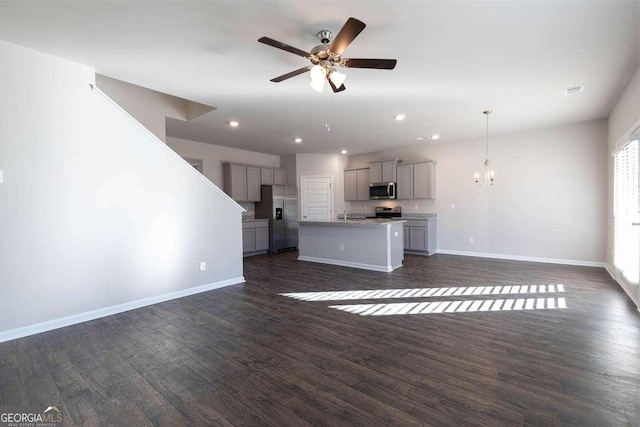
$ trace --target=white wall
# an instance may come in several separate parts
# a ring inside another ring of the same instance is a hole
[[[162,93],[97,74],[96,79],[96,85],[105,93],[161,140],[166,142],[166,116],[187,121],[189,101]]]
[[[275,155],[266,154],[233,148],[169,137],[167,139],[167,145],[171,148],[178,154],[184,158],[203,159],[203,174],[217,186],[223,189],[223,173],[222,162],[231,162],[255,165],[276,168],[280,168],[280,157]]]
[[[234,162],[276,168],[280,168],[280,157],[278,156],[205,143],[198,142],[180,139],[172,137],[167,137],[167,145],[184,158],[199,159],[203,159],[203,174],[216,185],[220,188],[223,188],[223,170],[222,163],[227,162]],[[241,205],[247,211],[246,216],[253,216],[255,211],[255,203],[241,203]]]
[[[335,154],[296,154],[296,162],[295,160],[297,186],[300,193],[300,178],[303,176],[333,176],[333,201],[334,217],[345,210],[347,205],[344,199],[344,170],[347,166],[349,160],[347,156]]]
[[[375,205],[401,205],[404,212],[434,212],[438,214],[438,249],[594,262],[603,262],[605,258],[606,236],[606,212],[607,124],[605,119],[531,131],[490,137],[490,157],[496,173],[496,184],[491,187],[478,187],[473,181],[474,171],[482,172],[485,155],[485,139],[459,142],[431,142],[402,149],[350,157],[349,168],[367,167],[369,161],[399,158],[405,161],[433,159],[437,161],[436,200],[395,201],[383,203],[377,202],[350,202],[350,210],[354,212],[372,211]],[[468,238],[473,236],[474,244],[469,244]]]
[[[66,317],[172,293],[186,292],[200,285],[217,284],[242,281],[241,209],[167,147],[90,89],[95,74],[91,68],[0,41],[0,170],[4,170],[4,183],[0,185],[0,279],[2,306],[0,313],[0,341],[37,330],[43,323]],[[199,261],[207,261],[208,269],[201,273]]]
[[[628,140],[630,133],[640,126],[640,67],[636,72],[623,93],[617,102],[609,118],[608,147],[608,202],[607,206],[608,220],[607,258],[607,262],[613,269],[613,199],[614,177],[614,164],[611,155],[618,144],[623,144]],[[626,291],[630,293],[636,304],[640,307],[640,290],[637,285],[633,287],[627,287]]]

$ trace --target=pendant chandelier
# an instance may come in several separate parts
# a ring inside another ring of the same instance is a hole
[[[493,185],[495,178],[495,172],[491,168],[489,157],[489,116],[492,112],[492,110],[487,110],[482,113],[486,115],[486,158],[484,164],[484,175],[482,183],[480,180],[480,175],[477,171],[474,176],[476,183],[480,186]]]

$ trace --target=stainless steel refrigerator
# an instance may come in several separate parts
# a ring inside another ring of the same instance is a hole
[[[270,219],[270,228],[269,237],[270,241],[269,246],[269,252],[273,253],[289,249],[293,249],[297,248],[298,242],[298,211],[297,188],[293,187],[274,185],[261,185],[261,201],[255,204],[255,219]]]

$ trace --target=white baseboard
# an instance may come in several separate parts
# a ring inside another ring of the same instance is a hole
[[[0,343],[36,334],[53,330],[96,319],[159,303],[184,297],[245,282],[243,275],[235,278],[220,281],[161,295],[146,298],[117,305],[77,314],[36,324],[1,332],[0,333]]]
[[[466,251],[462,251],[442,249],[438,249],[436,253],[443,254],[476,257],[487,258],[533,262],[582,266],[599,267],[606,268],[606,262],[597,262],[576,260],[564,259],[549,258],[535,257],[512,255],[487,253]]]
[[[385,272],[390,272],[397,268],[401,267],[402,265],[396,267],[388,266],[384,266],[368,264],[345,261],[330,259],[319,258],[306,256],[299,256],[297,260],[304,261],[335,265],[349,267],[368,270],[374,271]]]

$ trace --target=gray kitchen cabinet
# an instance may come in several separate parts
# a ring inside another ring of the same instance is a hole
[[[344,201],[357,201],[357,170],[345,170],[344,173]]]
[[[247,221],[242,223],[243,255],[251,255],[268,252],[269,246],[269,220],[259,220],[257,221]]]
[[[413,199],[413,194],[414,185],[413,181],[414,177],[414,170],[412,164],[406,165],[404,164],[397,167],[397,178],[396,189],[397,199]]]
[[[233,199],[237,201],[247,201],[246,166],[230,164],[223,164],[224,180],[224,191]]]
[[[378,182],[396,182],[396,176],[397,160],[390,160],[388,161],[382,161],[382,181]]]
[[[421,162],[423,163],[404,164],[397,166],[397,199],[431,199],[435,198],[435,162]]]
[[[242,231],[243,249],[243,253],[250,252],[254,252],[255,250],[255,229],[243,229]]]
[[[435,253],[437,249],[437,221],[434,217],[426,220],[407,220],[404,226],[404,248],[406,253],[422,255],[431,255]]]
[[[231,198],[238,202],[259,202],[261,199],[261,168],[257,166],[244,165],[228,163],[223,163],[223,189]]]
[[[360,201],[369,200],[369,183],[370,185],[369,169],[359,169],[355,170],[344,170],[344,201]]]
[[[370,183],[392,182],[396,182],[396,172],[397,160],[390,160],[388,161],[376,162],[372,162],[369,164],[370,176]]]
[[[409,227],[405,226],[404,225],[403,230],[404,250],[410,250],[410,245],[409,234],[410,232]]]
[[[261,173],[261,184],[264,185],[273,185],[274,183],[274,169],[262,168],[260,169]]]
[[[356,176],[357,186],[357,201],[364,201],[369,200],[370,176],[369,169],[360,169],[356,171],[357,178]]]
[[[256,167],[251,167],[247,166],[246,169],[247,196],[247,201],[252,202],[259,202],[261,199],[261,191],[260,187],[261,183],[261,173],[260,168]]]
[[[370,164],[369,162],[370,178],[370,183],[373,184],[382,182],[382,163],[380,162],[371,162]]]
[[[274,185],[285,185],[286,183],[286,171],[282,169],[275,169],[274,172]]]
[[[425,163],[418,163],[413,165],[413,199],[435,199],[435,162],[427,162]]]
[[[255,231],[255,247],[256,251],[265,251],[269,249],[269,228],[257,228]]]
[[[409,241],[410,250],[427,251],[427,227],[409,227],[410,238]]]

